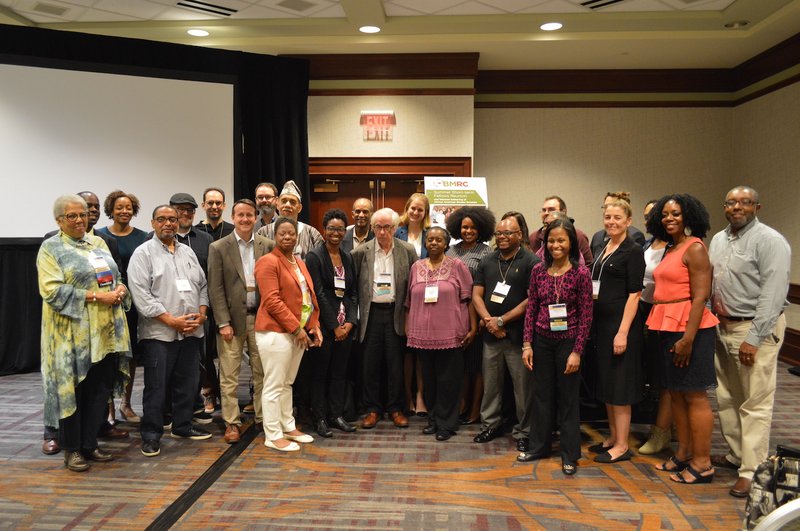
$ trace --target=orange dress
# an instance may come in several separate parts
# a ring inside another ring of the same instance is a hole
[[[690,278],[688,268],[683,261],[683,255],[693,243],[698,242],[705,247],[700,238],[689,238],[681,251],[677,252],[667,252],[661,262],[655,269],[653,275],[655,283],[654,303],[646,323],[650,330],[673,332],[685,332],[691,308]],[[708,308],[704,307],[699,329],[712,328],[719,323],[718,319],[712,314]]]

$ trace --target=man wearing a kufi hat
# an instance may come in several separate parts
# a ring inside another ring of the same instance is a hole
[[[278,212],[280,215],[297,221],[298,216],[302,208],[301,197],[301,193],[294,180],[290,180],[285,183],[278,199]],[[294,254],[304,260],[307,253],[315,247],[323,243],[323,238],[319,231],[313,227],[298,220],[298,228],[297,243],[294,252]],[[258,230],[258,234],[266,237],[274,241],[275,237],[274,232],[274,222],[265,226]]]

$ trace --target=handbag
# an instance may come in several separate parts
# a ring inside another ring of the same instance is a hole
[[[754,475],[746,505],[743,529],[750,530],[754,529],[766,516],[777,508],[795,499],[800,498],[800,449],[778,445],[776,455],[772,456],[758,466]]]

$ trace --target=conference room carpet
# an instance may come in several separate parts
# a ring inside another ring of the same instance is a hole
[[[0,529],[13,529],[185,529],[533,529],[739,529],[745,502],[727,495],[736,473],[718,468],[716,481],[709,485],[678,485],[652,467],[670,455],[635,457],[632,461],[611,465],[593,464],[585,446],[601,439],[598,425],[584,425],[584,453],[577,476],[563,477],[557,456],[530,464],[518,463],[510,435],[482,445],[471,442],[479,427],[469,425],[450,440],[442,443],[420,433],[426,421],[416,416],[408,429],[398,429],[385,419],[376,428],[314,441],[295,454],[283,454],[265,447],[263,433],[249,430],[241,444],[228,446],[222,439],[223,427],[216,413],[212,440],[196,442],[163,438],[161,455],[150,459],[140,454],[137,428],[131,427],[131,439],[102,443],[117,456],[112,463],[93,463],[90,471],[78,474],[65,470],[62,455],[46,456],[41,453],[41,388],[39,374],[0,377]],[[787,373],[785,364],[781,364],[771,443],[799,445],[800,379]],[[717,426],[713,447],[718,453],[724,446]],[[136,381],[134,404],[140,404],[141,380]],[[633,438],[642,436],[646,428],[637,425]],[[246,398],[243,386],[239,397]]]

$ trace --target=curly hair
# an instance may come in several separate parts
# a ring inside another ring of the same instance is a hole
[[[411,204],[415,200],[419,200],[423,202],[424,206],[424,216],[421,224],[423,229],[427,229],[431,226],[430,217],[430,204],[429,200],[425,194],[419,192],[411,194],[404,207],[403,213],[400,215],[399,226],[407,226],[409,223],[408,210]]]
[[[573,267],[578,268],[580,260],[580,251],[578,239],[576,231],[572,223],[567,219],[557,218],[550,222],[544,230],[542,245],[544,252],[544,261],[547,266],[551,266],[553,262],[553,258],[547,246],[549,234],[556,228],[561,228],[567,233],[570,243],[569,256],[569,260]]]
[[[496,222],[494,213],[485,207],[471,206],[464,206],[453,212],[448,218],[446,224],[446,228],[450,234],[460,238],[462,224],[465,218],[469,218],[475,226],[478,233],[477,241],[484,242],[491,240],[495,228]]]
[[[710,229],[710,216],[705,206],[694,196],[687,194],[671,194],[663,197],[655,204],[647,218],[646,223],[647,231],[656,238],[663,241],[672,241],[672,237],[667,234],[662,222],[662,213],[666,204],[671,201],[679,205],[682,213],[684,227],[690,229],[692,235],[704,239]]]
[[[337,208],[327,210],[324,214],[322,220],[322,224],[323,230],[332,219],[338,219],[342,221],[346,227],[348,222],[345,212]]]
[[[113,213],[115,202],[120,198],[127,198],[132,202],[133,216],[137,216],[140,209],[140,203],[138,199],[135,195],[118,190],[114,190],[105,198],[103,206],[104,208],[104,212],[108,218],[113,220]]]

